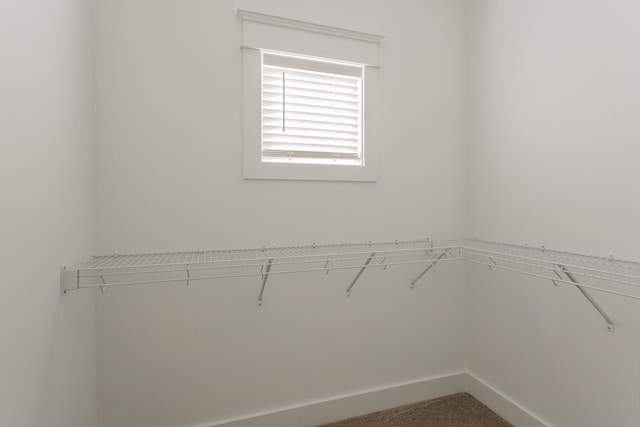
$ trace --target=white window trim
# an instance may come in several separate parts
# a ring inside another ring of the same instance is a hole
[[[378,178],[378,165],[379,153],[377,129],[378,81],[378,53],[381,36],[280,17],[239,10],[238,15],[243,22],[244,127],[244,162],[243,175],[245,179],[311,180],[334,181],[356,181],[375,182]],[[262,162],[261,157],[262,120],[261,97],[261,49],[365,64],[363,97],[364,115],[364,127],[363,131],[365,152],[364,166],[274,163]]]

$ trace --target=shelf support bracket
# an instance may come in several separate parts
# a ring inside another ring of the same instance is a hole
[[[351,296],[351,291],[354,286],[361,276],[375,255],[374,251],[369,257],[359,271],[351,283],[346,292],[346,296],[349,297]]]
[[[263,296],[264,292],[271,268],[273,259],[269,259],[263,274],[262,275],[262,284],[257,303],[258,307],[262,307],[263,305]]]
[[[492,257],[488,257],[489,260],[493,265],[494,266],[488,265],[488,268],[492,271],[496,271],[497,267],[497,263],[495,261]]]
[[[444,257],[445,257],[449,249],[445,249],[442,253],[435,257],[431,259],[430,263],[429,264],[411,283],[411,289],[414,289],[417,282],[432,268]]]
[[[571,272],[563,265],[558,264],[558,266],[572,283],[574,283],[577,288],[599,313],[603,317],[607,324],[607,329],[610,333],[615,331],[615,325],[613,321],[599,305],[592,297],[580,284],[575,278]]]

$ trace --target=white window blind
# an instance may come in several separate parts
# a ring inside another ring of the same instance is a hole
[[[314,163],[364,166],[362,87],[363,81],[363,67],[354,65],[267,53],[263,53],[262,70],[262,162]]]

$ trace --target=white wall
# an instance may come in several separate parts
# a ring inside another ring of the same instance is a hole
[[[117,0],[98,2],[95,13],[96,97],[96,241],[98,253],[180,250],[198,248],[253,247],[271,243],[292,244],[463,236],[466,222],[465,140],[465,7],[463,1],[326,1],[322,2],[235,0],[217,1]],[[254,307],[260,282],[256,278],[220,281],[210,284],[112,289],[98,296],[98,386],[101,426],[191,426],[361,390],[462,370],[465,320],[463,275],[446,266],[438,266],[417,291],[409,292],[408,283],[419,270],[419,266],[365,274],[349,301],[343,294],[354,272],[269,278],[264,309]],[[381,51],[379,126],[382,154],[379,183],[248,181],[242,179],[242,70],[238,8],[386,35]]]
[[[470,107],[469,112],[469,235],[481,238],[522,244],[527,240],[530,244],[603,255],[611,251],[618,257],[640,259],[638,218],[640,213],[640,200],[637,196],[640,127],[636,124],[640,109],[640,26],[640,4],[635,1],[575,1],[480,0],[469,2]],[[553,425],[566,426],[639,426],[639,318],[637,302],[593,292],[595,297],[618,324],[615,334],[604,333],[604,322],[577,290],[505,273],[493,273],[473,267],[469,271],[470,370]]]
[[[86,1],[74,0],[49,2],[23,0],[0,2],[0,151],[0,256],[3,268],[0,304],[0,426],[26,426],[85,427],[96,426],[95,307],[93,293],[76,293],[64,297],[60,295],[60,266],[78,261],[93,251],[92,174],[88,32],[89,9]]]

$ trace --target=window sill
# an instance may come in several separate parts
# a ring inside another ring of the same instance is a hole
[[[283,180],[326,181],[377,182],[377,169],[374,165],[360,166],[331,165],[297,164],[258,162],[245,163],[244,174],[244,179]]]

